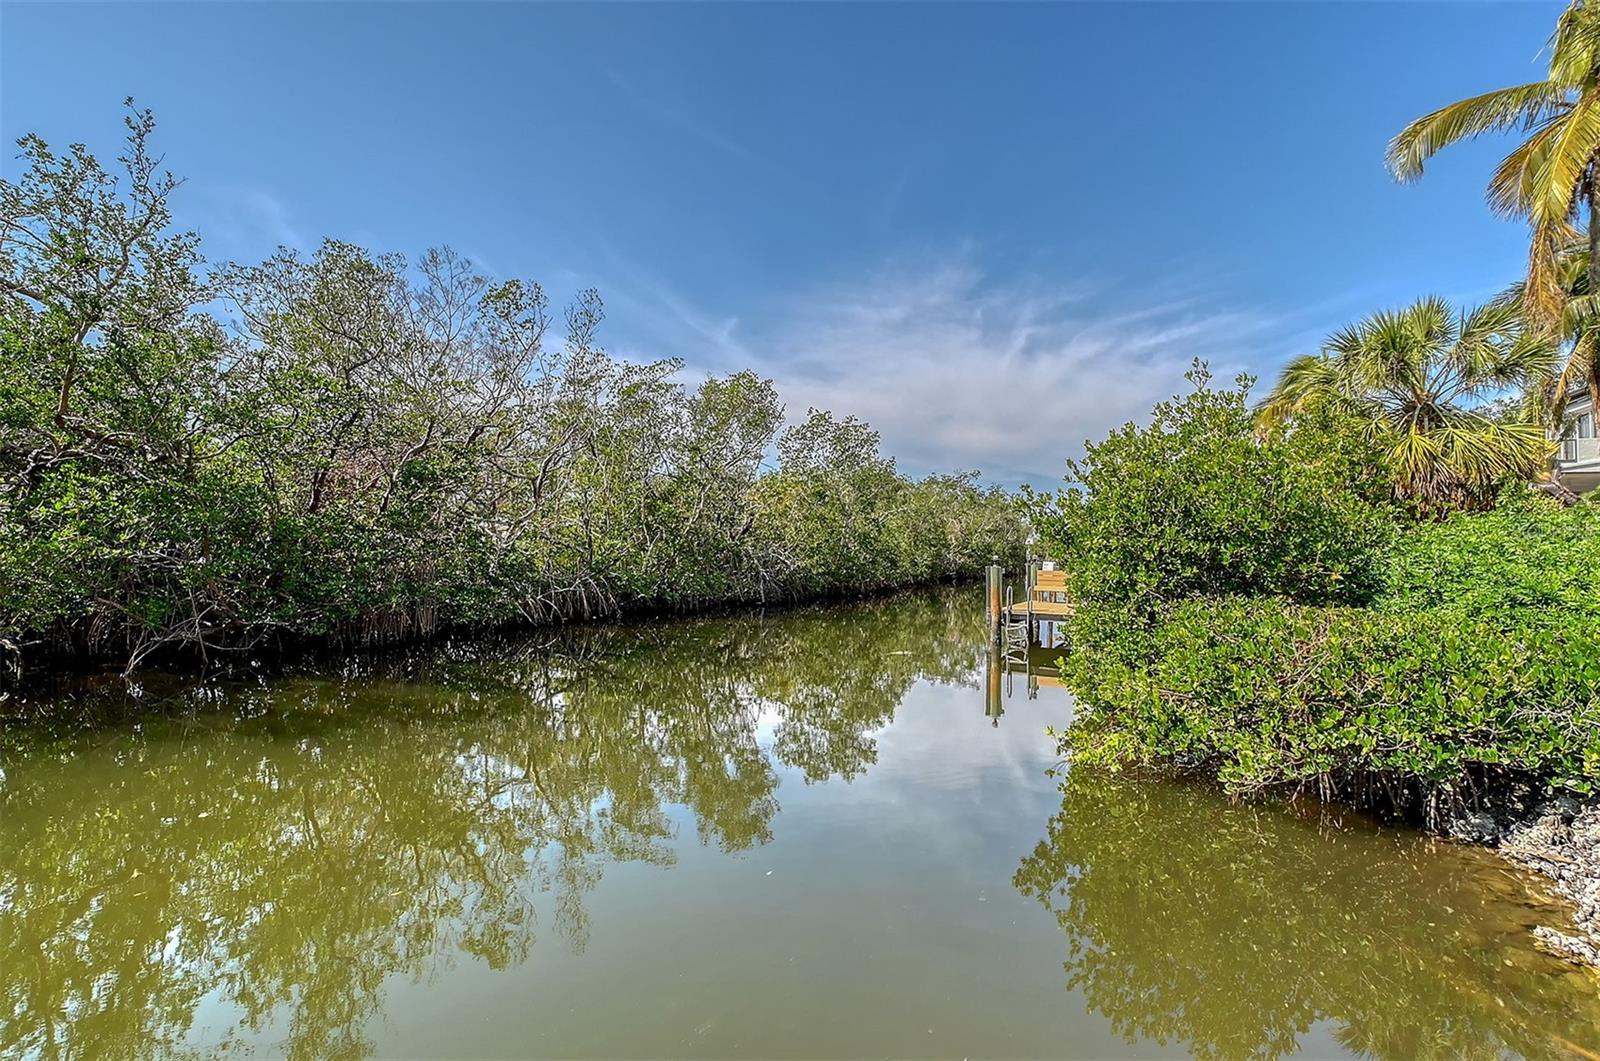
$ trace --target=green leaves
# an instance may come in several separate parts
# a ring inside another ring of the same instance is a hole
[[[1284,785],[1338,789],[1355,777],[1383,777],[1396,793],[1416,794],[1463,783],[1485,766],[1587,786],[1600,777],[1600,705],[1591,682],[1573,679],[1593,670],[1593,645],[1600,636],[1600,618],[1591,611],[1544,622],[1532,611],[1483,618],[1467,617],[1458,608],[1429,608],[1399,612],[1309,607],[1266,599],[1194,601],[1172,610],[1146,643],[1147,653],[1131,661],[1078,652],[1068,661],[1084,727],[1067,738],[1068,749],[1086,761],[1123,760],[1166,761],[1216,774],[1228,788],[1241,791]],[[1109,730],[1136,736],[1134,747],[1104,739]]]
[[[1070,465],[1076,483],[1054,499],[1028,498],[1047,551],[1063,561],[1078,601],[1126,613],[1119,625],[1135,622],[1175,602],[1200,596],[1269,593],[1311,600],[1359,600],[1375,587],[1392,522],[1384,508],[1371,502],[1387,488],[1387,475],[1373,449],[1355,432],[1335,430],[1331,413],[1304,416],[1293,430],[1258,438],[1248,404],[1247,380],[1230,390],[1213,390],[1199,374],[1193,394],[1157,405],[1148,428],[1129,424],[1087,448],[1084,460]]]
[[[1493,513],[1459,514],[1441,522],[1418,525],[1400,538],[1388,564],[1385,589],[1374,605],[1384,611],[1440,609],[1457,612],[1476,621],[1520,623],[1531,617],[1558,624],[1574,618],[1600,617],[1600,509],[1586,503],[1567,510],[1549,501],[1511,490]]]
[[[1262,431],[1277,430],[1322,406],[1363,422],[1370,437],[1386,449],[1397,496],[1425,514],[1490,506],[1505,480],[1533,478],[1546,467],[1553,445],[1539,421],[1499,422],[1478,411],[1483,402],[1502,390],[1519,387],[1537,392],[1554,372],[1556,349],[1546,338],[1523,329],[1518,304],[1506,298],[1455,314],[1441,298],[1424,298],[1399,311],[1381,311],[1329,337],[1320,355],[1300,357],[1288,365],[1256,415]]]
[[[1212,392],[1201,376],[1195,394],[1157,406],[1148,429],[1129,425],[1089,448],[1073,489],[1054,499],[1027,496],[1034,520],[1065,564],[1080,604],[1062,671],[1078,709],[1061,747],[1079,763],[1112,766],[1160,762],[1214,776],[1235,792],[1285,785],[1431,808],[1473,784],[1508,773],[1582,790],[1600,779],[1600,510],[1585,503],[1569,510],[1514,485],[1498,496],[1498,509],[1408,525],[1386,500],[1394,473],[1417,483],[1446,466],[1493,480],[1506,449],[1545,444],[1535,427],[1452,415],[1432,430],[1378,431],[1350,416],[1348,394],[1298,403],[1292,416],[1255,435],[1244,388]],[[1390,315],[1354,337],[1340,357],[1406,370],[1412,343],[1496,330],[1504,318],[1473,313],[1465,324],[1431,304],[1415,314]],[[1284,390],[1292,401],[1298,380],[1341,377],[1330,357],[1297,364]]]
[[[81,146],[59,156],[35,137],[22,141],[29,168],[18,182],[0,182],[0,661],[14,664],[52,650],[114,660],[130,669],[162,653],[207,657],[307,638],[375,643],[461,627],[858,592],[976,573],[994,557],[1020,562],[1025,526],[1011,499],[963,474],[912,481],[898,473],[868,424],[817,411],[779,438],[784,412],[772,383],[745,371],[686,388],[678,360],[638,363],[608,356],[597,339],[604,308],[597,292],[583,291],[567,309],[564,342],[547,342],[548,300],[537,283],[489,280],[449,249],[430,250],[414,263],[332,239],[309,255],[285,249],[259,265],[229,265],[203,278],[196,236],[170,233],[167,198],[178,182],[156,175],[146,144],[154,123],[136,111],[120,184]],[[201,311],[219,293],[227,299],[228,331]]]

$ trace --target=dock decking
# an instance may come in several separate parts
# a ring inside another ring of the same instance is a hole
[[[1033,584],[1029,589],[1026,600],[1010,604],[1006,609],[1007,618],[1014,620],[1050,620],[1067,618],[1074,614],[1075,608],[1068,595],[1065,574],[1059,571],[1038,570],[1034,575]]]
[[[1009,606],[1009,614],[1014,618],[1026,618],[1031,614],[1034,619],[1054,619],[1071,617],[1075,611],[1075,607],[1070,601],[1044,601],[1034,600],[1030,609],[1029,603],[1015,603]]]

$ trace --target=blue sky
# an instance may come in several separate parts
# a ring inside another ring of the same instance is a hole
[[[793,415],[812,404],[868,418],[907,470],[977,468],[994,481],[1056,482],[1063,457],[1177,389],[1192,357],[1264,377],[1353,317],[1427,293],[1482,299],[1516,276],[1524,256],[1521,228],[1489,215],[1482,190],[1504,143],[1474,144],[1442,155],[1419,185],[1396,186],[1381,166],[1385,143],[1409,118],[1464,95],[1536,78],[1559,3],[1471,4],[648,5],[440,4],[0,4],[0,134],[86,142],[107,161],[116,155],[124,95],[155,109],[168,166],[188,179],[177,204],[181,222],[200,230],[212,259],[259,259],[281,242],[309,249],[327,235],[410,254],[448,243],[494,275],[537,278],[558,302],[591,285],[607,299],[606,345],[624,357],[683,357],[693,375],[748,367],[776,379]],[[1011,429],[1024,402],[1032,431]]]

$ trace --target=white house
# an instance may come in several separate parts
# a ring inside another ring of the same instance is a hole
[[[1566,424],[1556,456],[1556,465],[1560,472],[1562,483],[1575,492],[1582,493],[1600,486],[1600,439],[1597,435],[1596,419],[1590,396],[1586,393],[1575,396],[1567,403]]]

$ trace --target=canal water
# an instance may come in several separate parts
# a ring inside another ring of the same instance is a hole
[[[81,692],[52,706],[53,724],[6,727],[0,770],[0,1057],[977,1057],[1205,1056],[1594,1057],[1600,1050],[1600,988],[1595,977],[1538,952],[1529,929],[1567,916],[1530,881],[1487,855],[1307,806],[1233,805],[1200,784],[1062,771],[1046,727],[1069,721],[1071,699],[1044,674],[990,675],[978,591],[925,592],[848,606],[562,631],[512,643],[446,647],[352,664],[341,672],[192,686],[151,678],[138,688]]]

